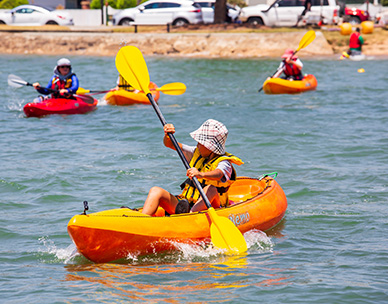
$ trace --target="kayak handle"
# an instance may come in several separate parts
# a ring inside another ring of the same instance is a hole
[[[278,174],[278,172],[271,172],[273,173],[264,174],[259,177],[259,180],[261,180],[268,176],[274,178],[272,179],[276,179],[276,178]]]
[[[86,211],[89,210],[88,202],[86,200],[83,202],[84,208],[84,210],[82,214],[85,215],[86,215]]]

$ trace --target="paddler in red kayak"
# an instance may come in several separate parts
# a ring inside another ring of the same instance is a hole
[[[152,187],[144,204],[142,213],[150,215],[154,215],[160,205],[168,214],[186,213],[190,211],[195,212],[208,209],[191,179],[195,176],[201,184],[205,193],[209,200],[213,208],[225,207],[229,204],[227,192],[230,186],[236,179],[236,173],[231,163],[239,165],[243,164],[241,159],[229,153],[225,152],[225,143],[228,133],[228,129],[220,122],[209,118],[201,127],[195,131],[190,133],[191,137],[197,142],[197,146],[190,146],[178,143],[189,163],[191,168],[187,170],[186,174],[189,178],[180,186],[183,190],[182,194],[175,196],[171,194],[165,189],[158,187]],[[175,127],[171,124],[167,124],[163,127],[165,133],[163,142],[166,147],[176,150],[167,133],[175,134]]]
[[[302,80],[304,77],[302,73],[303,64],[299,58],[297,57],[299,56],[294,55],[294,51],[291,49],[287,49],[283,55],[282,56],[283,60],[280,64],[278,70],[273,77],[274,78],[278,78],[283,72],[284,74],[283,78],[289,80]]]
[[[71,97],[72,95],[76,93],[79,87],[79,82],[77,77],[72,71],[71,63],[69,59],[65,58],[62,58],[57,61],[57,65],[54,69],[54,74],[50,80],[45,88],[40,86],[39,81],[33,84],[34,88],[40,93],[46,95],[48,95],[53,92],[50,90],[55,90],[59,93],[53,93],[53,97],[58,98],[58,97],[67,98]]]

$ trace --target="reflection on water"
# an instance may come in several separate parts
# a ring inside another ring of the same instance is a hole
[[[172,293],[176,303],[187,300],[202,293],[211,293],[215,302],[229,301],[238,298],[241,292],[252,285],[265,286],[287,284],[288,277],[284,276],[284,270],[261,267],[263,273],[252,272],[252,269],[257,269],[249,262],[249,254],[237,256],[221,256],[211,262],[161,264],[147,265],[101,264],[79,265],[69,265],[64,268],[69,272],[66,276],[66,281],[81,282],[72,286],[78,288],[84,288],[86,282],[90,291],[100,291],[94,295],[94,301],[104,301],[108,298],[112,299],[125,296],[130,300],[153,302],[165,301]]]

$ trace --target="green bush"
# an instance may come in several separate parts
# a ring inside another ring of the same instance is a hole
[[[108,5],[115,9],[122,9],[134,7],[137,5],[137,0],[108,0]],[[92,0],[90,7],[92,9],[99,9],[101,8],[100,4],[100,0]],[[104,0],[104,4],[105,2],[105,0]]]
[[[0,9],[11,9],[20,5],[29,4],[28,0],[4,0],[0,2]]]
[[[381,0],[381,5],[384,6],[388,6],[388,0]]]

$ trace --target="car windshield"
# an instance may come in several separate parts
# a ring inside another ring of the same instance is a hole
[[[206,8],[209,7],[213,7],[214,5],[214,3],[212,2],[197,2],[195,3],[202,7]]]

